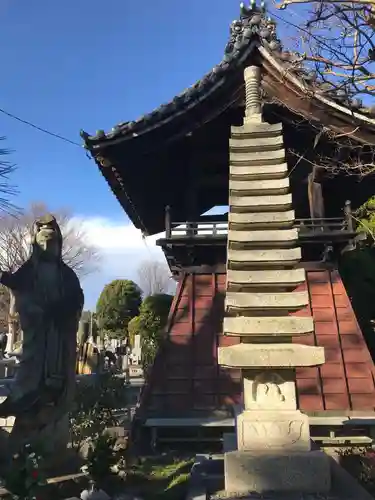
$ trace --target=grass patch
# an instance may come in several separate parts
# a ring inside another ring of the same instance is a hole
[[[185,498],[191,468],[194,462],[194,458],[186,457],[183,458],[169,455],[155,457],[145,457],[139,460],[139,464],[134,466],[129,470],[126,482],[126,488],[141,496],[145,500],[181,500]]]
[[[173,454],[159,456],[141,457],[137,464],[129,466],[125,479],[115,475],[109,476],[103,485],[103,489],[110,495],[122,493],[134,494],[145,500],[185,500],[191,468],[194,462],[194,458],[188,457],[179,457]],[[88,477],[79,475],[80,477],[62,478],[43,487],[40,496],[40,500],[56,500],[79,496],[81,491],[88,486]],[[12,500],[13,495],[3,497],[0,491],[0,498]]]

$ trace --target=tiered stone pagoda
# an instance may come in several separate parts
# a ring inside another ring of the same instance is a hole
[[[357,239],[349,201],[357,208],[375,192],[375,182],[370,178],[363,184],[345,175],[330,176],[318,166],[337,151],[349,161],[351,148],[358,145],[357,152],[375,146],[375,121],[371,110],[322,90],[313,74],[304,68],[303,59],[282,49],[274,24],[263,9],[242,6],[240,19],[231,24],[231,35],[222,61],[198,82],[166,104],[135,121],[121,123],[109,132],[99,131],[94,137],[82,132],[86,146],[122,207],[136,227],[146,235],[165,233],[158,242],[178,283],[165,336],[144,390],[137,416],[144,437],[149,429],[152,442],[198,441],[212,444],[236,431],[236,451],[227,451],[227,489],[241,489],[241,479],[232,471],[245,456],[249,472],[254,454],[271,459],[274,477],[245,474],[242,488],[252,486],[259,490],[292,488],[275,472],[286,456],[290,461],[289,471],[307,461],[319,476],[321,490],[330,487],[325,457],[310,451],[310,437],[318,443],[372,442],[371,422],[375,416],[374,364],[337,268],[341,254],[356,248]],[[227,214],[209,215],[205,212],[218,205],[230,206]],[[306,491],[315,486],[302,474],[295,484]],[[263,462],[256,471],[265,470]]]
[[[263,121],[259,94],[260,82],[260,67],[252,66],[245,69],[245,88],[246,94],[245,117],[242,127],[232,127],[230,142],[227,280],[223,334],[240,336],[241,342],[235,346],[219,347],[218,361],[220,365],[242,370],[244,408],[236,417],[237,450],[225,454],[225,479],[227,491],[330,491],[330,472],[327,456],[318,451],[310,451],[309,418],[297,409],[295,374],[295,368],[324,365],[324,348],[290,343],[293,336],[310,334],[315,329],[312,316],[289,316],[290,312],[301,309],[309,303],[308,292],[294,292],[296,284],[305,283],[305,269],[296,267],[301,258],[297,229],[293,227],[295,221],[283,142],[282,123],[270,124]]]

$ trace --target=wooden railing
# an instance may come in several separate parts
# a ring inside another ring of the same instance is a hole
[[[213,222],[174,222],[170,232],[170,238],[179,237],[205,237],[209,236],[214,237],[223,236],[227,235],[228,231],[228,222],[222,221],[217,221]]]
[[[198,222],[171,222],[170,209],[168,206],[166,209],[165,228],[166,238],[205,238],[209,237],[214,238],[222,238],[228,234],[228,220],[214,220],[206,221],[202,220]],[[344,215],[341,217],[316,219],[311,218],[295,219],[294,227],[298,228],[301,236],[304,235],[318,236],[322,234],[343,232],[352,233],[356,230],[349,201],[347,201],[344,208]]]
[[[342,218],[335,218],[313,219],[295,219],[294,227],[298,228],[301,234],[315,232],[340,231],[348,231],[348,226],[347,222],[345,218],[341,217]]]

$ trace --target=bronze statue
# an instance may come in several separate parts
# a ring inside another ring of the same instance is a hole
[[[84,296],[76,273],[62,261],[62,234],[55,217],[50,214],[36,220],[34,224],[31,245],[31,256],[15,273],[1,272],[0,282],[13,292],[23,334],[23,348],[19,366],[8,396],[0,406],[0,417],[16,416],[15,422],[10,439],[18,443],[29,442],[47,428],[53,426],[66,417],[74,397],[76,357],[76,335],[83,307]]]

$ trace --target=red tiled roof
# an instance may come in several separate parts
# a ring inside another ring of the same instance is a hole
[[[295,314],[313,314],[315,326],[315,332],[308,337],[292,339],[297,342],[325,347],[326,363],[320,368],[297,369],[297,390],[300,408],[305,411],[328,410],[375,410],[375,390],[373,376],[374,365],[339,273],[335,270],[307,271],[307,283],[310,299],[310,307]]]
[[[241,339],[222,335],[222,323],[224,311],[225,274],[207,274],[203,275],[186,275],[179,284],[171,309],[166,339],[156,358],[148,383],[143,392],[140,411],[141,415],[164,417],[207,412],[229,407],[242,401],[242,391],[241,374],[239,370],[225,369],[217,365],[217,347],[237,344]],[[318,270],[307,270],[307,285],[310,297],[310,306],[295,313],[296,315],[313,314],[315,322],[315,333],[307,337],[294,338],[293,341],[305,344],[325,346],[326,362],[321,368],[297,369],[297,391],[300,410],[308,412],[327,410],[354,411],[375,410],[375,389],[373,377],[374,365],[339,274],[336,270]]]

